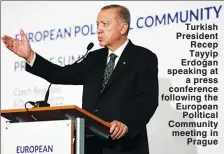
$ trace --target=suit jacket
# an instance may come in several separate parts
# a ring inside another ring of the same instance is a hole
[[[79,63],[76,63],[63,67],[53,64],[37,54],[36,59],[33,66],[26,65],[26,70],[33,74],[41,77],[55,84],[64,84],[83,85],[83,95],[82,99],[83,103],[82,108],[99,117],[109,122],[116,120],[120,121],[127,125],[128,129],[127,135],[118,140],[111,140],[103,141],[96,137],[89,139],[86,143],[86,153],[103,154],[149,154],[146,126],[150,119],[153,115],[158,105],[158,79],[157,56],[148,49],[134,45],[130,40],[123,52],[105,88],[103,93],[100,93],[100,89],[106,64],[107,63],[108,49],[104,48],[99,49],[88,54],[86,58]]]

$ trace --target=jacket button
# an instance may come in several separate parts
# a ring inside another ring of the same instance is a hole
[[[97,113],[99,110],[98,109],[94,109],[94,113]]]

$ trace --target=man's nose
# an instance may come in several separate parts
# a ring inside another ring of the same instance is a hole
[[[97,34],[99,34],[103,32],[102,28],[98,26],[97,29]]]

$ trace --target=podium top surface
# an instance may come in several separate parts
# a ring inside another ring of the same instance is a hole
[[[66,114],[75,118],[78,117],[84,118],[91,119],[99,123],[100,123],[106,127],[110,128],[110,123],[107,122],[94,115],[87,111],[75,105],[70,105],[66,106],[58,106],[46,107],[42,107],[28,108],[28,112],[25,108],[13,109],[11,109],[1,110],[1,116],[9,120],[15,120],[17,116],[25,121],[36,121],[29,115],[33,115],[35,118],[36,116],[37,121],[57,120],[62,120]]]
[[[73,105],[69,105],[67,106],[61,106],[45,107],[25,108],[15,109],[11,109],[1,110],[1,116],[7,119],[11,122],[25,122],[42,121],[61,120],[65,120],[69,119],[74,120],[79,117],[80,118],[84,118],[85,120],[85,127],[90,129],[86,129],[88,130],[92,130],[90,131],[97,135],[101,137],[106,138],[108,139],[110,135],[109,131],[111,126],[109,122],[104,121],[104,120],[77,106]]]

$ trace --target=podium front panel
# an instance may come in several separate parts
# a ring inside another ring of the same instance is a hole
[[[34,122],[12,123],[8,123],[4,125],[4,128],[2,128],[2,148],[1,150],[2,154],[25,153],[30,153],[41,154],[45,153],[60,154],[73,154],[73,144],[74,126],[74,122],[71,120],[57,120],[55,121],[48,121]]]

